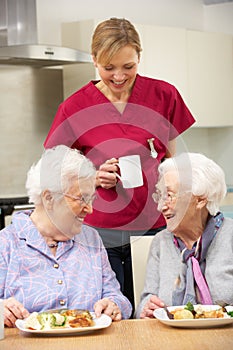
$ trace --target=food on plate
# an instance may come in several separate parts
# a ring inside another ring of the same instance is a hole
[[[224,313],[222,307],[218,308],[220,309],[212,310],[206,310],[200,305],[195,309],[196,313],[195,318],[222,318],[224,317]]]
[[[32,312],[28,318],[26,318],[25,323],[24,325],[26,329],[37,330],[41,330],[43,326],[40,321],[38,315],[38,313],[37,312],[33,312],[33,314]]]
[[[220,307],[216,309],[212,309],[207,306],[203,305],[193,305],[193,304],[189,302],[183,308],[179,307],[171,311],[170,311],[174,316],[174,320],[181,319],[190,319],[211,318],[221,318],[225,317],[225,315],[222,307]]]
[[[172,312],[174,315],[174,319],[193,319],[194,317],[194,316],[191,311],[184,309],[178,309],[176,310],[174,311],[176,312]]]
[[[83,310],[76,309],[72,310],[61,310],[57,312],[43,312],[39,313],[34,311],[25,321],[24,327],[27,329],[36,330],[44,330],[60,328],[68,328],[89,327],[94,325],[93,318],[91,314],[88,310]]]
[[[34,330],[49,329],[64,326],[66,322],[66,317],[58,313],[50,313],[44,312],[40,313],[34,312],[25,320],[25,328]]]
[[[89,327],[94,325],[93,317],[92,316],[88,310],[68,310],[60,314],[67,318],[67,321],[70,327],[74,328],[81,327]]]

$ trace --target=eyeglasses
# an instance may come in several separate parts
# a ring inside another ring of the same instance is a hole
[[[89,205],[93,203],[96,198],[96,195],[95,194],[91,196],[87,196],[79,195],[81,196],[76,196],[66,193],[59,193],[61,194],[69,198],[70,198],[75,201],[79,201],[81,205]]]
[[[152,194],[152,199],[153,197],[154,202],[159,203],[161,201],[162,201],[166,203],[171,203],[176,199],[186,193],[191,191],[185,191],[181,193],[177,193],[163,192],[163,194],[160,190],[156,190],[156,192]]]

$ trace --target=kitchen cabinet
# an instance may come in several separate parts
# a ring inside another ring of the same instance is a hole
[[[140,36],[143,50],[141,56],[141,60],[138,73],[159,79],[165,80],[176,86],[196,119],[195,127],[208,127],[233,126],[233,36],[219,33],[212,33],[189,30],[183,28],[169,27],[160,27],[151,25],[135,24]],[[96,26],[101,20],[90,20],[70,23],[64,23],[62,26],[62,44],[74,48],[90,52],[91,40],[93,31]],[[84,66],[80,64],[68,67],[64,67],[64,97],[76,90],[89,80],[98,78],[97,72],[92,63]]]
[[[187,41],[188,91],[189,99],[188,103],[190,108],[197,119],[197,126],[206,127],[229,126],[233,126],[233,37],[230,35],[193,31],[187,30]]]
[[[187,94],[188,90],[187,69],[187,61],[186,38],[186,30],[181,28],[160,27],[151,25],[135,25],[140,35],[143,48],[141,62],[139,68],[139,73],[158,79],[164,80],[176,86],[179,91],[185,100],[188,98]]]
[[[179,28],[159,27],[148,25],[136,25],[141,37],[143,47],[141,73],[156,78],[168,81],[176,86],[196,119],[195,127],[214,127],[233,126],[233,39],[232,35],[194,31]]]

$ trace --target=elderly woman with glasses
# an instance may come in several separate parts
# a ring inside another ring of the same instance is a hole
[[[33,312],[39,312],[49,309],[86,309],[90,311],[94,311],[97,317],[104,313],[108,315],[114,320],[119,320],[130,317],[132,310],[130,302],[120,291],[120,286],[110,266],[106,251],[96,230],[83,224],[85,216],[92,213],[92,203],[94,199],[96,170],[91,162],[77,150],[61,145],[45,151],[38,163],[32,166],[28,173],[26,185],[30,202],[35,205],[35,209],[21,212],[16,212],[10,225],[0,231],[0,298],[4,300],[4,324],[9,327],[14,327],[16,319],[23,319]]]
[[[220,302],[233,304],[233,219],[224,217],[218,208],[226,193],[225,177],[221,168],[213,161],[201,154],[189,153],[184,153],[175,157],[165,160],[159,167],[159,180],[157,184],[157,190],[153,197],[166,220],[167,228],[156,235],[152,242],[148,259],[146,279],[140,302],[136,314],[136,318],[147,318],[153,317],[153,311],[165,305],[184,305],[190,302],[194,304],[212,304]]]

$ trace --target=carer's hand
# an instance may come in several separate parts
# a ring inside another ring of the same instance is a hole
[[[100,186],[106,189],[108,189],[116,186],[117,180],[117,176],[116,178],[115,172],[117,172],[118,168],[116,164],[118,163],[118,160],[115,158],[111,158],[111,159],[106,161],[105,163],[100,166],[98,172],[97,170],[96,179],[96,187]]]
[[[140,315],[140,318],[153,318],[153,312],[155,309],[164,307],[164,303],[162,302],[160,298],[159,299],[156,295],[152,295],[147,302],[144,307]]]
[[[13,297],[11,297],[9,298],[4,300],[4,324],[9,327],[15,327],[15,321],[18,319],[23,319],[29,316],[29,314],[28,310],[25,309],[24,306]]]
[[[103,313],[111,317],[113,321],[119,321],[123,318],[122,317],[121,311],[117,305],[117,304],[107,298],[104,298],[95,303],[94,308],[95,313],[97,317],[100,317],[102,313]]]

